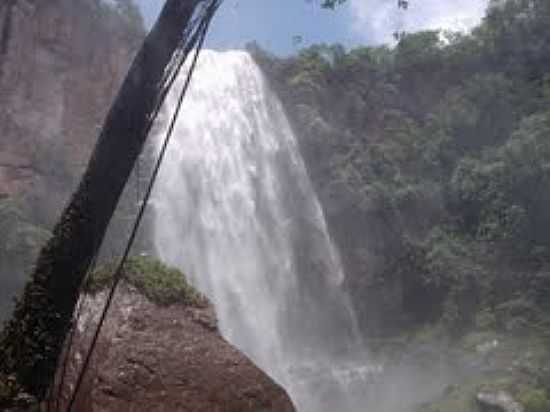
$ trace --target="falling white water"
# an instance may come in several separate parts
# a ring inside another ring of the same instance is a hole
[[[286,388],[300,412],[364,411],[367,380],[377,369],[368,364],[355,330],[353,317],[346,299],[339,287],[344,275],[328,234],[322,211],[311,185],[293,134],[280,103],[267,86],[250,55],[242,51],[223,52],[204,51],[201,55],[160,175],[155,195],[155,246],[160,257],[169,264],[177,266],[214,302],[222,334]],[[173,113],[183,77],[167,100],[167,113]],[[162,126],[156,141],[160,144],[163,134]]]

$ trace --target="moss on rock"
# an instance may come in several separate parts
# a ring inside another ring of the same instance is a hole
[[[122,275],[124,280],[135,287],[153,302],[161,305],[182,304],[201,307],[208,305],[208,301],[204,296],[188,283],[184,274],[177,269],[168,266],[156,259],[148,256],[130,257],[124,266]],[[114,273],[118,263],[111,263],[105,265],[94,272],[87,282],[85,291],[95,294],[111,285]]]

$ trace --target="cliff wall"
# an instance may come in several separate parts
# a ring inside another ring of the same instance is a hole
[[[10,0],[0,2],[0,225],[4,242],[0,242],[0,320],[4,319],[11,307],[11,298],[20,291],[36,255],[77,184],[90,155],[111,102],[144,35],[138,21],[131,21],[111,5],[97,0]]]

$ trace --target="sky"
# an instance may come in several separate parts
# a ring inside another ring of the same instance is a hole
[[[407,11],[397,8],[397,0],[349,0],[335,10],[325,10],[320,7],[321,0],[225,0],[213,21],[207,40],[206,48],[225,49],[243,48],[248,42],[256,41],[264,48],[278,55],[290,55],[300,48],[315,43],[339,43],[349,48],[361,45],[376,45],[393,42],[393,32],[400,31],[413,32],[418,30],[439,28],[466,31],[480,22],[486,9],[487,0],[409,0],[409,7]],[[148,25],[152,25],[164,0],[135,0],[140,6]],[[295,37],[300,35],[301,43],[296,44]]]

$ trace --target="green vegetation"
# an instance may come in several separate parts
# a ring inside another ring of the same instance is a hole
[[[2,236],[2,242],[0,245],[0,260],[3,261],[14,255],[21,255],[26,256],[30,254],[34,255],[50,236],[49,232],[33,224],[25,215],[21,201],[9,198],[0,199],[0,232]],[[27,261],[30,259],[23,259]]]
[[[462,385],[455,385],[449,388],[441,399],[428,406],[421,408],[418,412],[482,412],[486,410],[479,405],[475,399],[477,394],[481,391],[487,391],[491,393],[496,393],[503,391],[513,397],[520,405],[524,407],[525,412],[548,412],[550,409],[550,399],[547,394],[543,389],[535,389],[530,386],[523,384],[518,384],[512,379],[508,377],[498,377],[491,379],[489,378],[470,381]]]
[[[338,45],[319,45],[303,50],[298,56],[281,61],[255,49],[255,56],[281,97],[301,142],[302,150],[313,181],[326,207],[327,217],[347,271],[346,282],[365,333],[379,339],[387,353],[388,341],[398,342],[397,353],[410,346],[449,342],[453,356],[479,359],[479,371],[465,383],[450,387],[442,398],[420,410],[432,412],[481,412],[474,395],[481,389],[506,390],[530,412],[550,410],[550,297],[550,30],[550,3],[546,0],[511,0],[504,2],[493,1],[482,24],[469,35],[432,31],[403,35],[395,47],[363,47],[348,51]]]
[[[475,396],[480,382],[468,382],[470,383],[460,386],[455,386],[448,388],[444,397],[444,398],[436,402],[432,405],[421,408],[419,412],[481,412],[478,407],[475,401]]]
[[[404,286],[400,312],[407,314],[406,326],[414,328],[427,324],[438,324],[457,336],[474,328],[521,333],[547,334],[550,329],[550,99],[550,3],[545,0],[511,0],[506,2],[492,2],[484,22],[469,35],[431,31],[405,35],[393,49],[386,47],[364,47],[348,51],[337,45],[319,45],[303,50],[298,57],[268,67],[269,56],[258,54],[257,58],[271,77],[286,104],[298,108],[287,112],[293,117],[306,105],[316,114],[305,126],[303,118],[294,119],[306,143],[305,154],[318,190],[331,185],[343,186],[356,197],[355,208],[367,218],[362,237],[354,239],[347,232],[342,253],[354,273],[348,270],[349,286],[357,303],[370,293],[360,286],[371,284],[360,279],[366,274],[390,285],[398,277]],[[378,259],[384,263],[365,269],[358,257],[367,246],[370,232],[379,220],[386,233],[375,240]]]
[[[23,286],[27,280],[25,276],[34,263],[40,249],[46,242],[49,237],[50,233],[31,223],[25,216],[24,209],[20,200],[5,197],[0,202],[0,233],[2,237],[0,244],[0,273],[5,274],[6,278],[2,280],[2,286],[0,290],[0,324],[12,309],[12,302],[18,292]],[[20,389],[13,376],[4,376],[0,369],[0,410],[4,407],[3,402],[19,393]],[[0,344],[0,363],[6,363],[7,359],[12,356],[12,352]],[[41,356],[39,351],[36,356]],[[0,338],[3,336],[0,331]]]
[[[25,274],[31,270],[40,249],[50,236],[49,232],[31,222],[27,217],[21,200],[6,197],[0,200],[0,273],[5,274],[0,291],[0,324],[11,309],[11,302],[26,280]]]
[[[133,257],[128,260],[123,270],[123,277],[125,281],[134,286],[152,301],[162,305],[181,304],[202,307],[208,304],[207,299],[189,284],[183,274],[178,270],[167,266],[161,262],[153,258],[144,256]],[[116,263],[104,265],[93,273],[86,286],[86,290],[91,293],[96,293],[106,288],[111,285],[114,272],[116,268]]]
[[[529,389],[524,391],[520,395],[519,400],[521,404],[525,407],[525,412],[545,412],[550,410],[550,398],[544,390],[538,389]]]
[[[321,7],[333,9],[334,8],[338,5],[342,4],[347,0],[324,0]]]
[[[429,405],[424,406],[417,412],[483,412],[487,410],[480,405],[476,398],[479,393],[486,393],[495,394],[504,392],[524,407],[526,412],[537,412],[548,411],[550,398],[546,379],[549,375],[549,371],[545,369],[550,355],[546,343],[537,339],[527,338],[510,338],[489,333],[479,333],[473,332],[459,340],[459,346],[468,354],[480,352],[486,365],[503,362],[500,369],[494,369],[490,372],[471,376],[460,384],[450,385],[442,396]],[[506,363],[506,359],[513,359],[512,365]],[[489,342],[499,342],[489,347]]]

